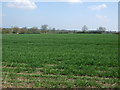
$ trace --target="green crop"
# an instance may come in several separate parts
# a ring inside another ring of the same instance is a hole
[[[113,88],[118,87],[117,83],[118,83],[118,50],[118,35],[110,34],[13,34],[9,35],[5,34],[7,35],[3,35],[2,42],[2,50],[3,80],[3,87],[16,87],[20,88],[23,87],[32,87],[36,88],[37,87],[42,88],[40,87],[51,88],[65,88],[86,87],[109,88]]]

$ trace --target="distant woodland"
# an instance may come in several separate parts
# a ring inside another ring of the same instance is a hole
[[[47,34],[48,33],[55,34],[53,33],[58,34],[65,34],[74,33],[78,34],[87,33],[88,34],[89,33],[96,34],[100,34],[109,33],[107,34],[111,33],[116,34],[120,33],[120,32],[114,31],[109,31],[105,29],[107,28],[103,27],[100,27],[95,30],[89,30],[87,26],[85,25],[83,26],[81,30],[69,30],[61,29],[63,30],[53,28],[49,28],[48,25],[44,24],[43,26],[42,24],[40,29],[37,27],[28,28],[26,27],[18,28],[20,27],[3,28],[0,29],[2,32],[2,34],[37,34],[46,33]]]

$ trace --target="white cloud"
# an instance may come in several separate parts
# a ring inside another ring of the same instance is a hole
[[[31,0],[29,1],[40,2],[81,2],[83,0]],[[3,2],[14,2],[16,0],[0,0]],[[20,0],[23,1],[25,0]]]
[[[72,1],[70,0],[32,0],[30,1],[41,2],[67,2]],[[119,2],[119,0],[83,0],[81,1],[84,2]],[[15,0],[0,0],[0,1],[5,2],[13,2]],[[72,0],[74,2],[75,1],[80,1],[82,0]]]
[[[107,20],[107,16],[96,14],[96,18],[105,20],[106,18]]]
[[[34,4],[36,3],[30,0],[14,0],[14,2],[9,2],[7,3],[7,7],[13,8],[26,9],[33,10],[33,9],[37,8],[36,4]]]
[[[0,12],[0,17],[2,17],[7,16],[5,14],[1,13]]]
[[[100,4],[102,5],[92,6],[88,7],[92,10],[100,10],[108,7],[107,6],[106,4]]]
[[[83,1],[81,0],[66,0],[66,1],[74,3],[81,2]]]

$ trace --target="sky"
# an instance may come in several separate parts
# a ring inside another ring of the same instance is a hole
[[[16,2],[2,2],[2,13],[0,13],[0,16],[2,16],[2,27],[10,27],[14,26],[21,27],[33,27],[35,26],[40,28],[42,24],[47,24],[49,27],[59,29],[65,29],[80,30],[85,24],[88,28],[89,29],[96,29],[100,26],[106,27],[106,29],[110,31],[117,30],[118,30],[118,3],[116,2],[79,2],[71,0],[70,2],[32,2],[29,0],[16,0]]]

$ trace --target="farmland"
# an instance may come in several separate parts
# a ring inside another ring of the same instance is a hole
[[[96,87],[97,88],[114,88],[119,86],[117,85],[118,81],[118,35],[112,34],[4,34],[2,38],[2,59],[3,81],[3,87],[16,87],[18,88],[25,87],[42,88],[40,87],[49,88],[76,88],[74,87],[81,88],[88,87],[92,88]]]

